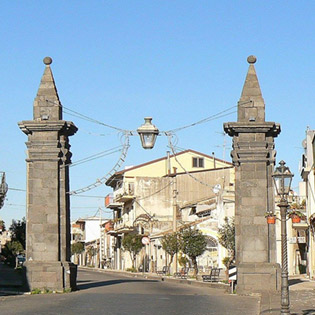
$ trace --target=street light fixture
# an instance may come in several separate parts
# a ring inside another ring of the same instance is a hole
[[[141,140],[142,146],[145,149],[152,149],[154,146],[157,136],[159,132],[158,128],[154,125],[152,123],[152,117],[144,117],[145,123],[138,128],[137,131],[139,135]]]
[[[279,162],[280,166],[276,167],[276,168],[272,176],[273,178],[277,193],[280,197],[280,202],[278,205],[280,209],[281,219],[281,262],[282,266],[281,279],[281,314],[290,314],[289,290],[288,279],[288,268],[287,245],[287,239],[286,220],[287,210],[289,206],[287,198],[289,194],[291,185],[292,179],[294,175],[291,173],[289,168],[284,165],[286,164],[283,160]]]

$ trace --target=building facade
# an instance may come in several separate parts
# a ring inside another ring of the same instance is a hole
[[[79,243],[83,243],[83,250],[81,253],[77,254],[72,253],[72,261],[78,265],[87,266],[91,266],[100,268],[104,268],[107,257],[111,257],[110,250],[111,246],[111,242],[110,237],[107,233],[111,228],[112,221],[107,219],[103,219],[99,216],[92,216],[94,217],[81,218],[73,222],[72,221],[71,234],[71,244]]]
[[[303,142],[304,154],[303,153],[300,166],[300,170],[303,183],[303,189],[305,192],[305,200],[307,223],[306,237],[307,241],[307,262],[306,271],[308,275],[311,279],[315,279],[315,130],[307,129],[306,133],[306,137]]]
[[[106,183],[113,188],[113,194],[108,196],[106,206],[114,210],[114,226],[110,234],[115,237],[113,268],[124,270],[131,267],[131,261],[128,253],[123,251],[122,242],[124,235],[131,233],[137,233],[149,237],[150,243],[144,246],[137,259],[137,267],[142,270],[154,271],[167,264],[169,259],[161,247],[161,238],[166,234],[178,230],[187,225],[197,225],[208,237],[209,248],[214,256],[214,246],[216,257],[209,257],[202,260],[203,264],[221,266],[221,259],[224,254],[218,250],[217,232],[220,219],[223,223],[225,215],[233,215],[234,207],[234,168],[230,163],[193,150],[187,150],[175,155],[171,155],[115,173]],[[228,194],[232,195],[225,199]]]

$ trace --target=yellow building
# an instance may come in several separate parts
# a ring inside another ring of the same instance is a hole
[[[113,188],[113,195],[107,198],[107,207],[114,210],[114,229],[110,232],[115,238],[115,261],[114,265],[116,269],[125,269],[131,266],[129,255],[122,251],[121,241],[126,233],[138,233],[149,237],[151,241],[138,258],[137,266],[143,266],[145,261],[147,267],[152,271],[161,265],[165,263],[166,255],[156,254],[156,246],[160,247],[157,236],[168,230],[175,231],[183,225],[197,220],[207,218],[215,221],[216,228],[226,214],[225,210],[229,208],[230,215],[234,215],[234,168],[231,163],[216,158],[193,150],[187,150],[174,155],[169,154],[162,158],[116,172],[105,184]],[[218,212],[218,203],[222,209],[223,202],[225,206],[223,210]],[[232,192],[232,196],[223,201],[224,197]]]

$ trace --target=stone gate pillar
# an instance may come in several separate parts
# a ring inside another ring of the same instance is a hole
[[[28,136],[27,147],[27,196],[26,235],[26,273],[29,286],[31,290],[37,288],[41,289],[45,288],[53,290],[76,289],[76,265],[70,263],[70,213],[69,178],[69,167],[71,155],[68,137],[76,133],[77,127],[71,122],[62,120],[62,106],[59,99],[50,66],[52,59],[47,56],[44,60],[46,67],[33,106],[33,120],[20,122],[18,127]]]
[[[275,162],[274,138],[280,133],[280,125],[273,122],[265,122],[265,107],[254,65],[257,57],[248,57],[249,68],[241,96],[238,105],[238,122],[229,122],[224,124],[224,131],[233,138],[233,149],[231,153],[232,159],[236,169],[235,204],[236,252],[236,262],[238,269],[237,291],[241,294],[266,291],[280,291],[280,267],[276,262],[276,250],[275,227],[266,223],[265,212],[274,210],[274,198],[273,185],[271,176]]]

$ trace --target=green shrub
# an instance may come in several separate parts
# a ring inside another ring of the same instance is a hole
[[[41,289],[37,288],[34,288],[31,292],[31,294],[41,294],[42,293]]]

